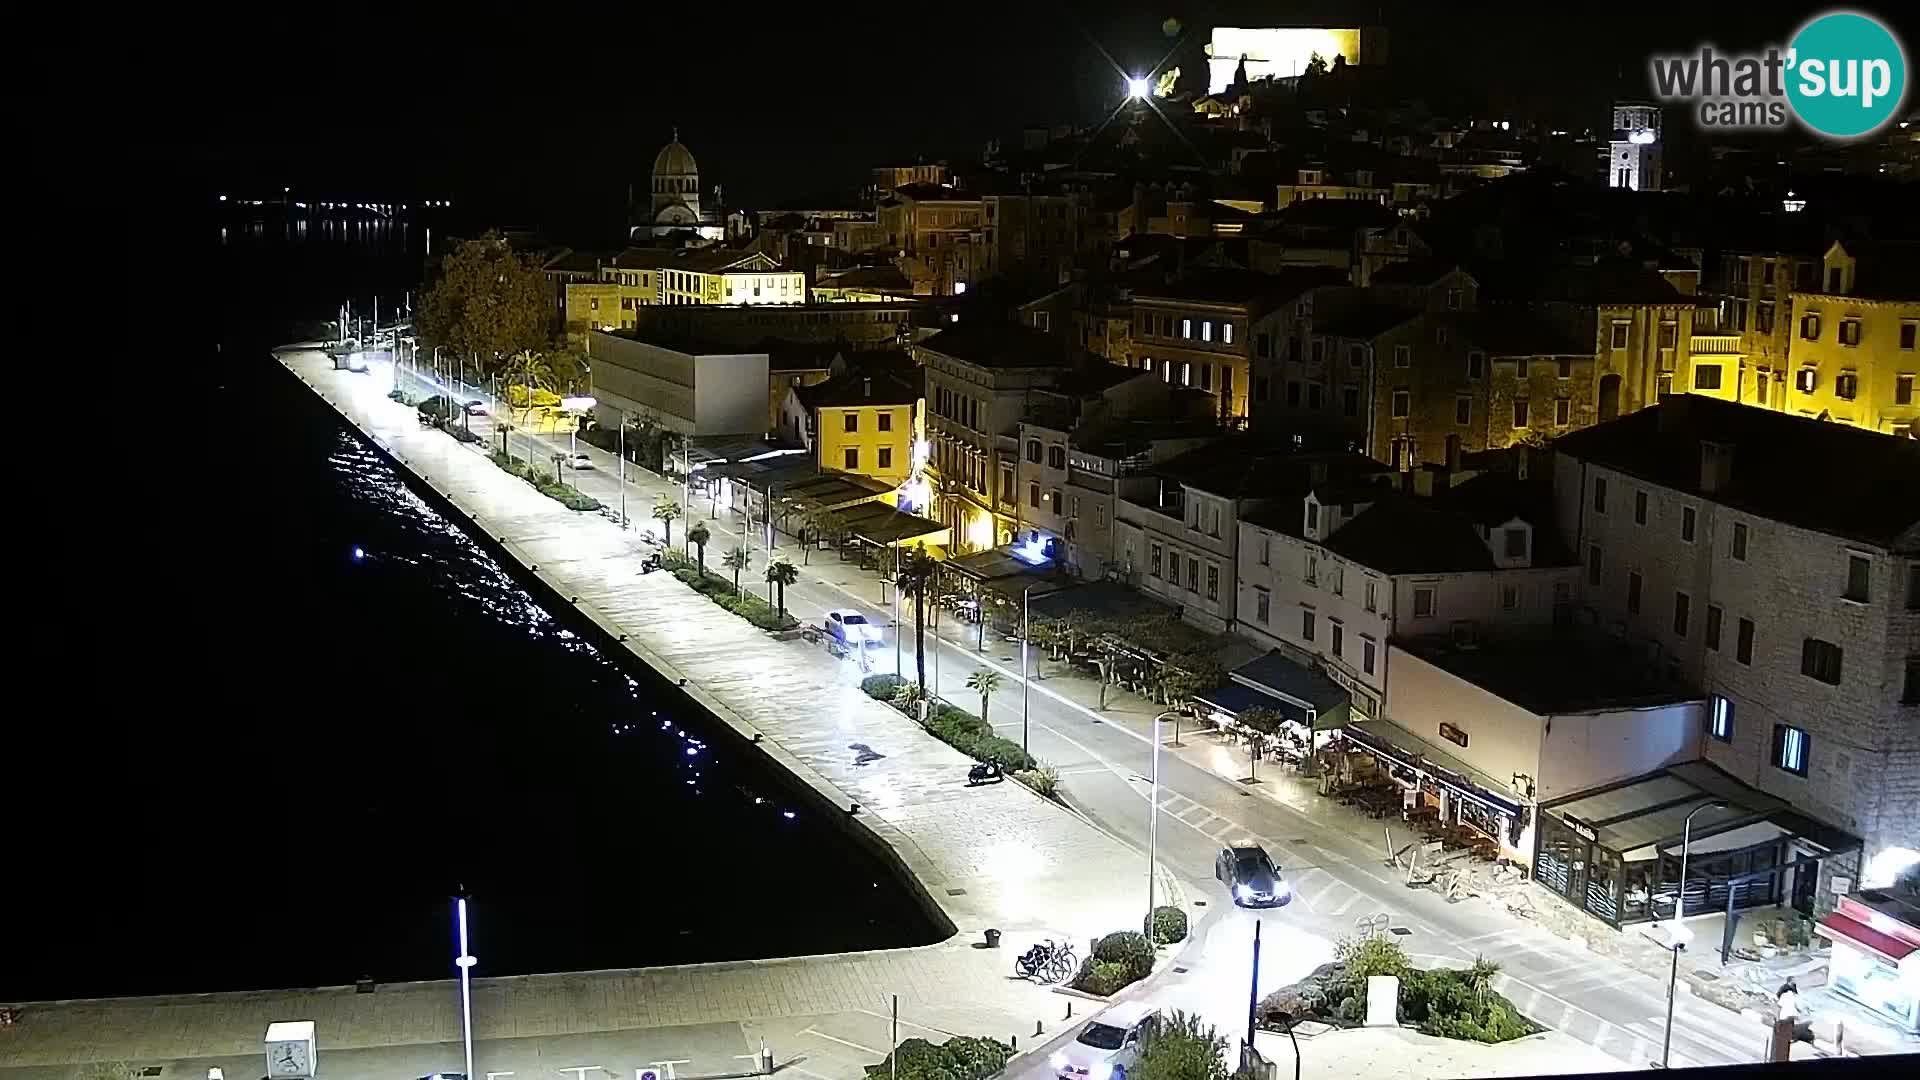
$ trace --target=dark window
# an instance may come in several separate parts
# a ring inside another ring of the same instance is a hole
[[[1697,512],[1692,507],[1683,507],[1681,515],[1681,537],[1683,541],[1692,542],[1695,538]]]
[[[1048,465],[1054,469],[1065,469],[1067,464],[1066,451],[1063,446],[1054,445],[1048,448]]]
[[[1774,727],[1772,754],[1772,763],[1779,769],[1804,777],[1808,774],[1808,763],[1810,740],[1805,730],[1791,725],[1779,724]]]
[[[1737,625],[1736,659],[1744,665],[1751,665],[1753,656],[1755,632],[1755,625],[1750,619],[1740,618]]]
[[[1026,441],[1026,461],[1037,464],[1042,461],[1042,444],[1036,439]]]
[[[1564,427],[1570,423],[1571,415],[1571,400],[1566,398],[1558,398],[1555,402],[1555,425]]]
[[[845,469],[849,471],[857,471],[859,468],[859,448],[845,448],[844,455]]]
[[[892,448],[888,447],[882,447],[877,450],[877,468],[884,471],[891,468],[892,454]]]
[[[1721,608],[1710,604],[1706,613],[1705,642],[1708,648],[1716,651],[1720,648],[1723,613]]]
[[[1334,656],[1339,657],[1343,656],[1344,638],[1344,631],[1342,625],[1337,622],[1330,623],[1332,652]]]
[[[1307,391],[1308,397],[1307,404],[1308,408],[1315,411],[1320,410],[1324,405],[1323,388],[1320,384],[1308,384]]]
[[[1370,675],[1374,673],[1376,647],[1374,642],[1366,639],[1363,643],[1363,673]]]
[[[1636,491],[1634,502],[1634,519],[1637,526],[1646,524],[1648,512],[1648,494],[1644,491]]]
[[[1257,357],[1266,358],[1271,356],[1272,337],[1270,333],[1264,332],[1257,335]]]
[[[1356,417],[1358,412],[1358,387],[1349,386],[1342,389],[1342,402],[1343,414],[1348,417]]]
[[[1268,376],[1261,375],[1256,377],[1254,381],[1255,389],[1255,401],[1265,402],[1269,397],[1270,381]]]
[[[1456,399],[1456,424],[1465,425],[1470,424],[1471,406],[1471,398],[1460,397]]]
[[[1611,348],[1617,350],[1628,348],[1629,324],[1625,322],[1614,322],[1611,327]]]
[[[1914,398],[1915,375],[1902,373],[1896,376],[1894,403],[1901,406],[1913,404]]]
[[[1920,324],[1910,321],[1901,323],[1899,331],[1899,349],[1909,351],[1916,349],[1916,337],[1920,332]]]
[[[1040,505],[1040,488],[1038,484],[1034,482],[1029,482],[1029,504],[1031,508],[1038,508]]]
[[[1730,742],[1732,738],[1734,707],[1730,699],[1720,695],[1711,695],[1710,700],[1710,710],[1708,720],[1709,732],[1715,739],[1725,742]]]
[[[1857,398],[1858,390],[1858,375],[1853,373],[1840,373],[1834,380],[1834,393],[1836,397],[1845,400],[1853,400]]]
[[[1410,391],[1403,389],[1396,389],[1392,391],[1391,402],[1391,418],[1397,419],[1409,417],[1410,413]]]
[[[1506,556],[1510,558],[1524,558],[1527,553],[1527,530],[1522,528],[1506,528],[1504,532],[1505,550]]]
[[[1642,575],[1637,571],[1629,571],[1627,583],[1626,606],[1629,613],[1638,614],[1641,607],[1641,597],[1643,581]]]
[[[1720,364],[1697,364],[1694,373],[1694,385],[1695,389],[1712,390],[1717,390],[1721,388],[1722,369]]]
[[[1571,357],[1559,357],[1557,360],[1557,377],[1560,379],[1570,379],[1572,376],[1572,366],[1573,362]]]
[[[1211,565],[1207,566],[1207,596],[1209,600],[1218,600],[1220,570],[1218,566]]]
[[[1673,618],[1673,631],[1675,635],[1684,638],[1688,635],[1690,620],[1690,596],[1683,592],[1676,592],[1674,601]]]
[[[882,432],[890,432],[892,429],[892,413],[889,411],[883,411],[878,414],[877,423],[877,429]]]
[[[859,414],[851,411],[844,414],[844,430],[847,432],[859,432]]]
[[[1513,427],[1518,428],[1523,428],[1529,425],[1529,400],[1524,398],[1518,398],[1513,401]]]
[[[1920,658],[1910,657],[1905,660],[1904,671],[1904,683],[1901,701],[1905,704],[1913,704],[1920,703]]]
[[[1301,382],[1289,380],[1287,384],[1286,402],[1289,407],[1298,407],[1301,400]]]
[[[1470,379],[1478,379],[1483,377],[1486,357],[1484,353],[1476,350],[1468,353],[1468,375]]]
[[[1315,638],[1315,612],[1307,610],[1302,612],[1302,627],[1301,634],[1304,641],[1312,642]]]
[[[1601,549],[1598,545],[1594,545],[1589,548],[1588,567],[1588,579],[1590,585],[1597,586],[1602,582],[1602,556]]]
[[[1606,512],[1607,490],[1607,483],[1604,477],[1596,477],[1594,481],[1593,494],[1593,508],[1595,512],[1602,513]]]
[[[1909,564],[1908,575],[1906,605],[1907,611],[1920,610],[1920,562]]]
[[[1731,553],[1734,559],[1745,561],[1748,553],[1748,529],[1744,523],[1735,523],[1732,528]]]
[[[1841,682],[1843,653],[1839,646],[1814,638],[1808,638],[1803,640],[1802,674],[1830,685],[1837,685]]]
[[[1870,600],[1870,583],[1871,563],[1868,557],[1859,555],[1848,555],[1847,577],[1844,598],[1853,601],[1864,603]]]

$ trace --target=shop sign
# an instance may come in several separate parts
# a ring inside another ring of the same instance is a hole
[[[1594,828],[1570,816],[1562,816],[1561,820],[1571,831],[1590,842],[1597,842],[1597,833]]]
[[[1442,738],[1463,748],[1468,746],[1469,738],[1467,733],[1450,723],[1442,722],[1439,726],[1439,733]]]

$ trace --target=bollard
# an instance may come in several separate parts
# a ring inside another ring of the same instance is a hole
[[[761,1040],[760,1055],[760,1067],[762,1075],[771,1075],[774,1071],[773,1055],[764,1038]]]
[[[1036,1019],[1034,1034],[1033,1038],[1040,1038],[1043,1032],[1042,1023]]]
[[[1010,1037],[1012,1050],[1017,1053],[1018,1051],[1018,1040],[1019,1036],[1016,1034]]]
[[[1070,997],[1066,1003],[1066,1012],[1063,1019],[1067,1020],[1071,1020],[1073,1016],[1073,1001]]]

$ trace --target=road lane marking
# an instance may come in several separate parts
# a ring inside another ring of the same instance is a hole
[[[904,1026],[914,1027],[924,1031],[950,1036],[957,1034],[947,1030],[916,1023],[905,1019],[899,1019],[898,1023]],[[856,1012],[884,1020],[894,1019],[885,1014],[881,1014],[868,1009],[857,1009]]]
[[[870,1054],[885,1056],[883,1052],[873,1048],[815,1030],[811,1027],[804,1029],[799,1033],[812,1035]]]

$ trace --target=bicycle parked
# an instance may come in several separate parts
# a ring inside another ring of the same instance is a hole
[[[1036,944],[1016,959],[1015,968],[1018,976],[1046,983],[1055,983],[1064,981],[1072,976],[1079,966],[1071,945],[1054,943],[1050,938]]]

